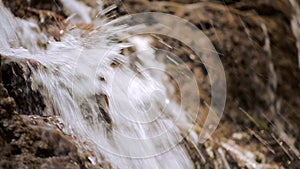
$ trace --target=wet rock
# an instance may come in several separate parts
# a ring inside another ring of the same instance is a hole
[[[7,118],[11,116],[13,112],[16,108],[16,104],[13,98],[9,97],[7,90],[4,88],[3,84],[0,84],[0,99],[1,97],[0,104],[0,117],[3,118]]]
[[[11,9],[14,15],[21,18],[27,17],[26,18],[32,17],[33,13],[32,13],[27,9],[31,8],[39,10],[45,10],[52,11],[59,15],[66,16],[63,11],[62,3],[58,0],[45,0],[41,1],[37,0],[25,0],[27,1],[19,0],[12,0],[14,1],[7,0],[3,0],[4,5]]]
[[[36,118],[31,118],[25,115],[20,115],[14,110],[21,110],[26,111],[23,109],[19,109],[13,98],[9,96],[9,92],[5,89],[3,84],[0,84],[0,159],[0,168],[38,168],[49,169],[60,168],[60,167],[72,169],[81,168],[98,169],[102,168],[100,163],[92,164],[88,159],[89,156],[93,156],[90,153],[83,149],[79,151],[78,145],[75,142],[74,138],[68,136],[55,126],[51,124],[51,120],[42,120],[41,116],[36,116]],[[21,77],[12,76],[13,78],[17,79]],[[22,114],[30,114],[31,112]],[[4,76],[6,76],[5,71],[4,72]]]
[[[23,114],[31,114],[42,115],[45,108],[44,98],[42,96],[39,91],[35,90],[32,89],[30,75],[30,68],[23,66],[27,64],[20,65],[22,64],[12,61],[7,61],[7,62],[3,60],[2,62],[1,69],[3,75],[2,77],[2,81],[10,96],[13,97],[16,102],[16,109],[18,113]]]
[[[25,0],[27,1],[19,0],[12,0],[14,1],[7,0],[3,0],[3,4],[9,9],[10,9],[15,16],[20,18],[27,19],[35,20],[38,24],[41,30],[45,33],[50,37],[53,37],[55,40],[60,41],[61,36],[63,35],[63,30],[64,32],[67,23],[65,22],[64,22],[67,16],[64,10],[63,11],[63,6],[60,0],[45,0],[41,1],[37,0]],[[48,48],[46,44],[40,43],[39,45],[44,48]]]

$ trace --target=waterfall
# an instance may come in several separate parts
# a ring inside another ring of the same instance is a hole
[[[50,39],[42,32],[34,21],[29,21],[14,17],[10,11],[0,4],[1,23],[0,28],[0,54],[13,60],[30,69],[31,73],[32,89],[41,90],[42,95],[48,99],[45,111],[46,115],[59,115],[70,129],[71,133],[81,140],[91,142],[91,146],[98,157],[103,156],[112,163],[113,168],[128,168],[132,169],[149,168],[162,168],[184,169],[193,168],[193,164],[185,149],[180,143],[183,138],[181,128],[190,128],[194,125],[181,107],[170,95],[175,94],[171,83],[167,81],[167,76],[163,73],[166,69],[164,64],[156,59],[154,50],[150,46],[150,39],[145,37],[136,37],[129,39],[128,43],[119,42],[116,40],[117,33],[126,32],[126,27],[115,27],[108,23],[104,23],[83,37],[80,29],[69,29],[62,38],[60,42]],[[137,53],[135,62],[131,57],[121,53],[123,48],[136,47]],[[67,7],[82,12],[89,9],[84,4],[75,2]],[[82,13],[81,20],[89,22],[93,19]],[[47,49],[41,49],[37,42],[47,43]],[[176,122],[176,118],[180,118],[180,122]]]

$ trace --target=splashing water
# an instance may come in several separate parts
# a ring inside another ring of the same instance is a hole
[[[193,125],[179,105],[169,97],[169,93],[173,93],[172,85],[166,81],[167,77],[164,73],[165,65],[159,62],[154,56],[154,51],[150,46],[149,39],[140,37],[131,38],[129,44],[115,42],[111,40],[119,32],[124,32],[125,27],[113,27],[108,24],[101,25],[101,30],[94,30],[84,38],[80,36],[80,30],[71,30],[65,34],[60,43],[48,38],[41,32],[36,23],[16,18],[0,3],[0,23],[0,47],[0,54],[16,60],[20,60],[20,65],[29,66],[31,70],[32,89],[43,90],[42,94],[48,99],[46,114],[50,115],[57,114],[61,116],[73,133],[81,139],[90,141],[94,146],[94,150],[99,156],[103,155],[116,168],[175,168],[193,168],[193,164],[184,148],[178,144],[182,139],[182,134],[180,128],[191,128]],[[132,68],[133,62],[129,56],[120,55],[120,50],[133,45],[137,48],[137,57],[138,61],[137,68]],[[79,3],[75,2],[67,8],[74,8],[74,11],[81,9],[89,9],[85,7],[81,8]],[[47,50],[40,49],[37,42],[48,43]],[[89,22],[93,19],[82,13],[82,20]],[[100,102],[104,106],[99,110]],[[33,67],[32,62],[38,64]],[[145,68],[152,67],[152,71]]]

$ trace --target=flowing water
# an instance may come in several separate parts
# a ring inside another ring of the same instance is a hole
[[[151,46],[151,38],[142,36],[130,37],[126,42],[120,42],[120,36],[138,28],[121,25],[116,26],[99,18],[91,17],[91,13],[106,13],[100,7],[93,9],[76,0],[61,0],[65,7],[70,13],[68,20],[72,23],[84,22],[94,24],[94,29],[88,31],[75,28],[73,24],[68,25],[59,43],[42,32],[35,21],[16,18],[9,10],[5,8],[0,0],[0,55],[17,63],[31,73],[32,89],[40,91],[43,96],[46,107],[42,114],[51,116],[55,115],[61,117],[66,127],[65,132],[78,139],[78,146],[84,146],[82,142],[88,142],[88,148],[93,150],[97,161],[101,162],[103,157],[112,164],[113,168],[125,168],[134,169],[147,168],[152,169],[175,168],[188,169],[194,167],[189,155],[181,143],[184,136],[188,134],[193,142],[201,141],[199,135],[189,129],[193,128],[193,119],[183,105],[175,101],[174,95],[175,89],[169,80],[166,62],[156,57],[156,51]],[[291,22],[292,29],[297,41],[300,67],[300,33],[299,29],[300,7],[296,0],[289,0],[295,10]],[[129,47],[135,49],[136,53],[132,55],[125,52]],[[209,119],[217,124],[217,114]],[[234,149],[234,145],[226,144],[228,150]],[[250,158],[246,160],[249,164],[257,163]],[[176,58],[171,57],[168,61],[177,63]],[[223,93],[220,89],[217,93]],[[223,82],[218,85],[224,86]]]
[[[81,140],[90,142],[98,157],[104,156],[106,160],[111,162],[114,168],[160,168],[180,168],[184,169],[193,168],[193,164],[184,148],[179,143],[182,139],[182,128],[191,128],[193,124],[179,104],[170,97],[175,92],[167,77],[163,72],[166,70],[165,65],[156,59],[154,51],[150,46],[150,39],[143,37],[130,38],[130,43],[120,43],[116,41],[116,34],[125,31],[125,27],[114,27],[109,24],[105,24],[102,20],[94,21],[101,24],[101,28],[92,31],[85,37],[81,37],[82,31],[77,29],[70,29],[59,42],[47,38],[33,21],[26,21],[15,17],[0,3],[0,39],[0,54],[18,62],[25,67],[29,67],[31,73],[32,89],[40,90],[46,101],[45,115],[60,115],[69,128],[70,132]],[[74,22],[80,20],[86,22],[93,22],[86,13],[91,9],[75,1],[66,6],[79,14],[78,17],[74,17]],[[128,56],[121,54],[121,50],[130,46],[135,47],[137,51],[136,62]],[[39,48],[40,43],[47,44],[47,49]],[[99,104],[103,105],[99,109]]]

